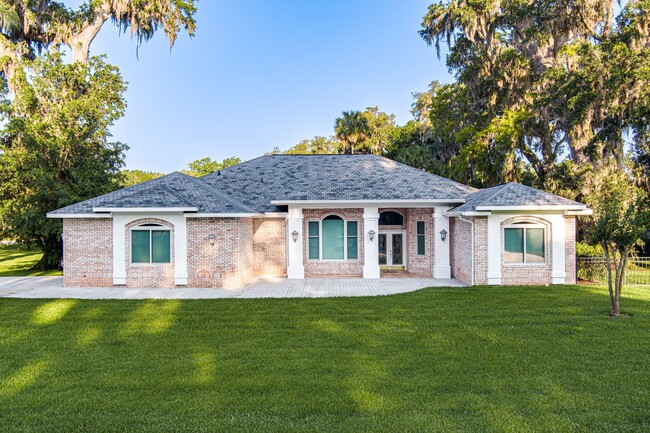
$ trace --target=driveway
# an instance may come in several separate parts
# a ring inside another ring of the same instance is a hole
[[[259,279],[240,289],[188,288],[123,288],[119,287],[97,288],[63,288],[63,277],[0,277],[0,297],[11,298],[66,298],[89,299],[203,299],[226,298],[300,298],[378,296],[410,292],[433,286],[445,286],[462,287],[466,284],[454,279],[412,278],[383,278],[375,280],[366,280],[359,278],[310,278],[302,280],[290,280],[282,278],[266,279]]]

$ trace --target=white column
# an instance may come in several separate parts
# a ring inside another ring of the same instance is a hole
[[[288,253],[287,258],[287,279],[304,279],[303,245],[303,240],[306,236],[303,232],[303,221],[302,208],[298,208],[289,206],[288,213],[287,238],[286,240]],[[297,238],[294,242],[294,232],[297,232]]]
[[[378,240],[379,230],[378,225],[379,213],[377,207],[365,207],[363,216],[364,222],[363,234],[364,250],[364,255],[363,278],[368,279],[375,279],[380,278],[380,269],[378,259]],[[369,231],[374,231],[374,236],[371,241]]]
[[[126,257],[125,253],[126,243],[125,227],[129,218],[124,215],[118,214],[113,214],[113,238],[112,242],[113,254],[113,285],[126,285]]]
[[[487,285],[501,285],[501,219],[494,215],[490,215],[487,219]]]
[[[432,238],[433,244],[433,254],[434,256],[432,274],[434,278],[442,278],[446,279],[451,278],[450,255],[449,221],[448,217],[442,215],[443,208],[435,208],[433,214],[433,234]],[[442,241],[440,233],[443,229],[447,234],[446,240]]]
[[[175,235],[174,244],[174,279],[175,285],[187,285],[187,220],[182,214],[170,220],[174,226],[174,237]]]
[[[545,217],[551,222],[551,284],[565,284],[566,280],[566,270],[565,243],[566,239],[565,234],[565,220],[563,215],[554,215]]]

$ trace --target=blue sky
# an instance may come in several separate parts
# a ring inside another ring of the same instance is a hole
[[[128,168],[167,172],[183,169],[191,160],[207,156],[219,160],[231,156],[251,159],[277,147],[285,150],[305,138],[332,134],[334,120],[344,110],[362,110],[368,106],[378,106],[383,111],[395,114],[400,125],[410,119],[411,92],[424,90],[433,79],[445,82],[451,80],[443,60],[438,60],[434,48],[427,46],[417,33],[429,2],[422,0],[201,0],[197,17],[198,29],[193,39],[182,34],[171,51],[162,32],[141,47],[136,59],[136,43],[109,23],[105,25],[91,47],[92,54],[107,53],[109,62],[118,66],[128,84],[126,114],[113,128],[114,138],[130,145],[126,160]]]

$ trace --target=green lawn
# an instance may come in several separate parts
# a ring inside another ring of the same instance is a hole
[[[0,431],[231,431],[351,431],[413,432],[418,431],[650,431],[650,288],[627,288],[622,305],[627,318],[609,319],[607,298],[604,288],[574,286],[521,288],[433,288],[403,295],[369,298],[262,300],[130,301],[24,300],[0,299]]]
[[[41,251],[27,249],[13,245],[0,247],[0,277],[27,276],[62,275],[61,271],[36,271],[29,269],[33,266],[41,259],[42,255]]]

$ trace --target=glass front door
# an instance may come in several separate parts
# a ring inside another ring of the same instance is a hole
[[[404,248],[404,233],[381,233],[378,235],[379,263],[380,266],[401,266],[405,265]]]

